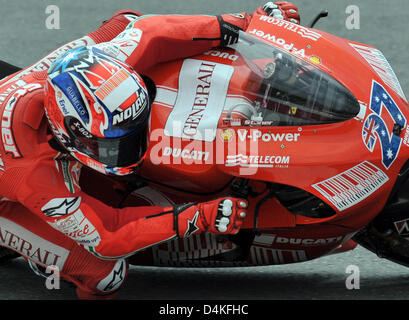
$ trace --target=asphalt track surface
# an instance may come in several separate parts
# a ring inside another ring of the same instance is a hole
[[[316,260],[290,265],[233,269],[185,269],[132,267],[128,280],[118,295],[119,299],[155,300],[216,299],[221,301],[230,300],[290,300],[294,299],[331,300],[357,299],[364,300],[409,300],[409,269],[382,259],[358,246],[354,251],[321,258]],[[118,10],[129,8],[145,13],[172,14],[214,14],[244,11],[251,12],[261,3],[256,1],[210,0],[205,1],[171,0],[127,0],[107,1],[75,0],[69,1],[53,0],[0,0],[0,58],[16,65],[23,66],[31,64],[61,44],[77,38],[92,30]],[[297,4],[302,15],[302,23],[307,25],[320,10],[327,9],[330,16],[317,23],[317,28],[348,39],[373,45],[382,51],[394,69],[405,93],[409,95],[409,40],[407,15],[409,11],[409,1],[405,0],[349,0],[333,1],[297,0]],[[43,279],[33,274],[23,259],[17,259],[0,267],[0,299],[37,300],[67,300],[76,299],[73,287],[63,283],[60,290],[47,290]],[[46,14],[45,10],[48,5],[57,5],[60,10],[60,30],[50,30],[45,27]],[[346,9],[350,4],[359,6],[360,12],[360,30],[349,30],[345,23],[348,16]],[[345,285],[348,275],[345,270],[350,264],[359,267],[360,275],[359,289],[349,290]]]

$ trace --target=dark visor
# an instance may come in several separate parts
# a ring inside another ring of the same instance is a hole
[[[145,125],[141,125],[141,128],[125,136],[114,138],[104,138],[104,139],[93,136],[91,137],[87,137],[76,130],[70,130],[73,137],[72,146],[80,152],[85,154],[91,158],[110,167],[126,167],[138,163],[143,157],[147,149],[148,145],[147,139],[148,135],[149,121],[146,121]]]

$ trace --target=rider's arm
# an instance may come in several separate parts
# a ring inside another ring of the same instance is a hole
[[[158,63],[191,56],[207,51],[212,48],[231,44],[237,40],[239,30],[246,30],[253,15],[267,15],[290,21],[298,24],[300,20],[296,6],[286,1],[280,1],[275,3],[268,2],[250,15],[244,12],[237,14],[226,14],[217,16],[195,15],[148,15],[142,16],[139,12],[128,10],[120,11],[107,21],[99,28],[87,35],[95,42],[96,46],[132,66],[139,72],[143,72]]]
[[[134,67],[138,72],[142,72],[159,63],[193,55],[204,52],[214,47],[227,45],[236,41],[240,30],[246,29],[250,21],[250,16],[245,13],[240,14],[215,16],[193,15],[148,15],[137,18],[126,27],[124,31],[110,41],[98,44],[96,46]]]
[[[246,206],[239,206],[243,201],[231,198],[230,205],[232,211],[228,218],[231,222],[225,230],[214,221],[220,221],[221,203],[225,204],[222,198],[209,202],[171,207],[148,206],[117,208],[109,206],[80,190],[78,179],[79,164],[75,161],[61,160],[38,162],[27,175],[24,183],[18,190],[18,201],[54,228],[66,235],[98,257],[109,259],[123,257],[161,242],[180,237],[187,237],[194,233],[199,233],[205,231],[216,233],[232,233],[237,232],[244,218],[242,214]]]
[[[244,30],[249,23],[252,15],[266,15],[289,21],[300,25],[300,17],[297,7],[292,3],[285,1],[279,1],[274,3],[270,1],[256,9],[253,14],[249,15],[245,13],[226,15],[222,16],[226,21]],[[111,18],[107,20],[97,29],[87,35],[89,37],[97,44],[111,41],[116,37],[132,22],[139,17],[144,18],[149,16],[140,17],[143,15],[140,12],[132,10],[121,10],[114,14]],[[174,26],[176,32],[179,32],[181,23],[187,22],[184,29],[190,32],[189,27],[193,25],[194,29],[192,31],[200,27],[203,16],[192,16],[182,16],[181,20],[177,21],[177,25]],[[163,32],[159,32],[157,35],[161,35],[166,37],[174,35],[165,33],[169,29],[163,29]],[[160,20],[157,28],[161,29],[166,21],[159,17]],[[195,17],[200,17],[199,21],[194,21]],[[185,18],[189,18],[185,21],[181,21]],[[141,26],[145,27],[143,23]]]

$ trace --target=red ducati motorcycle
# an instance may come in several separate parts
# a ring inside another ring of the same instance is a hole
[[[130,262],[136,265],[209,267],[214,266],[252,266],[296,263],[355,248],[359,244],[381,256],[401,264],[409,265],[409,105],[393,70],[381,52],[374,47],[346,40],[324,32],[271,17],[259,16],[253,20],[247,31],[241,33],[238,43],[226,48],[219,48],[191,58],[166,63],[153,68],[146,74],[155,85],[156,90],[152,108],[150,146],[139,179],[129,184],[128,193],[113,184],[116,195],[109,200],[115,205],[152,204],[164,206],[194,201],[205,201],[224,195],[244,196],[249,202],[248,216],[238,235],[216,235],[205,233],[156,245],[131,257]]]

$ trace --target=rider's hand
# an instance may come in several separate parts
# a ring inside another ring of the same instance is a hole
[[[264,5],[256,10],[255,13],[262,15],[265,15],[292,22],[300,25],[300,16],[297,7],[293,4],[289,2],[285,1],[274,2],[268,2]]]
[[[238,198],[228,197],[223,197],[212,201],[195,204],[189,204],[175,207],[175,214],[178,219],[178,235],[181,237],[187,237],[200,230],[218,234],[237,234],[247,214],[248,204],[246,200]]]

